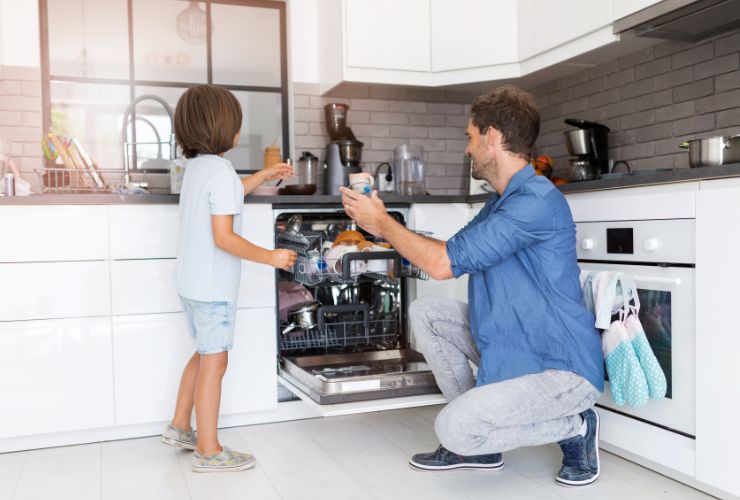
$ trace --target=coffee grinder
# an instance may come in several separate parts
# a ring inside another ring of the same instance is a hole
[[[583,181],[599,179],[601,175],[609,172],[608,157],[608,138],[609,128],[599,123],[578,119],[565,119],[565,123],[577,128],[564,131],[568,151],[571,156],[571,181]]]
[[[331,195],[340,195],[340,186],[348,186],[348,174],[361,172],[360,163],[363,144],[356,139],[351,129],[346,124],[348,105],[341,103],[330,103],[325,106],[325,114],[327,130],[332,141],[327,146],[324,179],[324,194]]]

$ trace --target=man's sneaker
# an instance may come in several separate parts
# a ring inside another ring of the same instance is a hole
[[[429,453],[416,454],[410,459],[409,463],[412,468],[423,470],[441,470],[464,469],[478,469],[497,470],[503,468],[504,463],[502,454],[498,453],[482,455],[466,456],[456,454],[448,450],[440,445],[436,451]]]
[[[599,416],[592,408],[581,413],[580,415],[586,423],[587,428],[585,436],[578,436],[559,442],[562,451],[564,456],[561,469],[556,477],[556,482],[564,486],[582,486],[590,484],[596,481],[600,474],[599,451]]]
[[[161,437],[162,442],[171,446],[189,449],[190,450],[196,450],[197,446],[197,439],[196,432],[192,430],[190,431],[185,431],[177,428],[171,425],[167,425]]]
[[[240,471],[252,468],[256,465],[256,459],[252,454],[235,452],[224,445],[222,452],[216,455],[210,456],[204,456],[195,450],[191,458],[191,464],[193,472],[225,472]]]

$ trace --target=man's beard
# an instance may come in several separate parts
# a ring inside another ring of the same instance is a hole
[[[498,166],[495,158],[491,157],[483,161],[478,161],[475,157],[471,156],[471,175],[473,179],[491,181],[498,178],[499,174]]]

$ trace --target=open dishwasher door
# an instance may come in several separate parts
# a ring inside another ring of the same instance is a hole
[[[424,273],[412,266],[387,244],[358,229],[342,211],[319,211],[281,212],[276,219],[276,247],[294,249],[299,256],[291,272],[278,271],[278,295],[279,323],[277,332],[281,382],[300,398],[323,406],[330,405],[333,412],[344,413],[336,406],[350,403],[353,410],[411,406],[444,402],[430,369],[421,354],[413,350],[409,340],[406,313],[408,307],[406,293],[408,279],[425,279]],[[405,222],[403,208],[389,211],[400,222]]]

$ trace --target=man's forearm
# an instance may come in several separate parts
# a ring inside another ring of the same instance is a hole
[[[381,236],[390,243],[392,247],[413,264],[437,280],[448,279],[453,277],[450,260],[447,254],[445,242],[424,236],[409,230],[388,215],[383,223]]]

